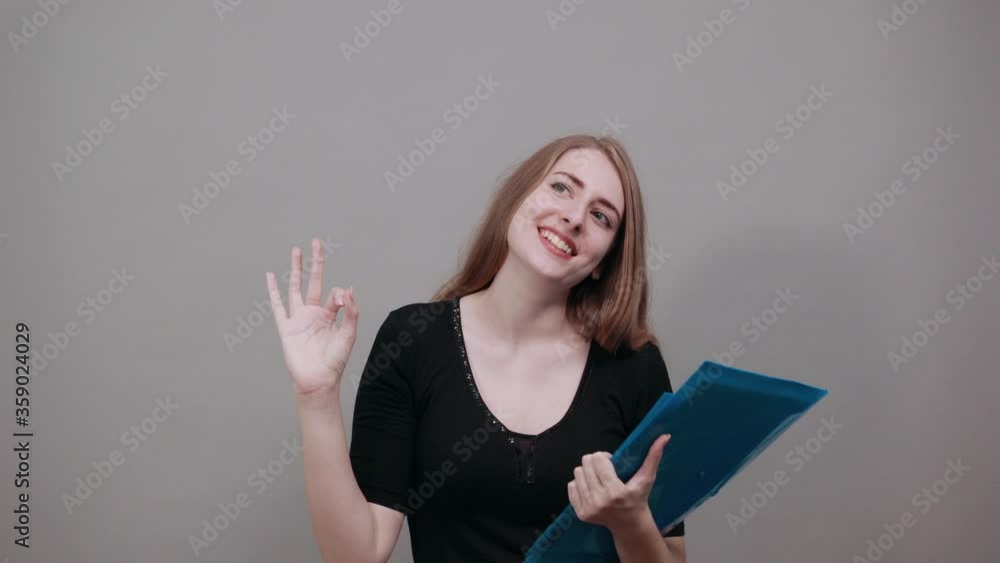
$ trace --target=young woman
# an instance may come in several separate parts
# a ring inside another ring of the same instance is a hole
[[[305,297],[301,295],[302,251],[293,247],[287,312],[272,272],[266,278],[285,359],[293,383],[303,441],[306,488],[314,534],[325,562],[385,563],[393,552],[404,517],[408,517],[414,563],[516,563],[569,502],[582,520],[609,528],[622,563],[682,563],[686,559],[683,522],[667,530],[658,530],[648,507],[648,497],[668,435],[655,441],[638,472],[623,484],[609,458],[670,385],[667,369],[647,319],[649,289],[645,266],[645,216],[635,169],[623,146],[613,138],[575,135],[554,140],[530,156],[503,182],[474,237],[463,267],[428,302],[407,304],[391,311],[379,328],[359,383],[349,447],[340,404],[341,381],[355,340],[359,313],[353,290],[336,287],[322,300],[323,257],[318,238],[311,244],[314,263]]]

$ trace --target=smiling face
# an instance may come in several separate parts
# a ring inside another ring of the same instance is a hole
[[[542,276],[559,281],[567,287],[572,287],[591,274],[608,252],[622,223],[624,210],[624,189],[616,167],[600,150],[588,149],[570,149],[558,159],[549,172],[519,207],[508,231],[508,242],[511,253]]]

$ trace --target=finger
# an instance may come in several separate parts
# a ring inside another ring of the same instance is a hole
[[[291,259],[291,271],[289,283],[289,310],[293,315],[297,308],[303,305],[301,293],[301,284],[302,262],[301,250],[297,246],[292,248]]]
[[[593,463],[597,476],[606,487],[612,488],[621,483],[619,478],[611,461],[611,455],[607,452],[599,452],[594,454]]]
[[[345,304],[345,290],[339,286],[332,288],[324,305],[324,307],[332,313],[335,322],[337,314]]]
[[[589,500],[591,497],[591,485],[586,476],[583,466],[579,466],[574,469],[574,481],[582,499]]]
[[[603,487],[603,483],[597,473],[594,464],[595,454],[588,454],[584,456],[582,466],[584,474],[593,493],[597,489]]]
[[[313,264],[309,279],[305,303],[308,305],[319,305],[322,297],[322,285],[324,258],[319,239],[315,237],[312,241],[312,252]]]
[[[269,291],[270,301],[279,334],[283,334],[285,323],[287,319],[286,312],[282,303],[282,299],[277,284],[274,274],[271,272],[267,272],[266,275],[267,286]]]
[[[670,439],[670,434],[659,436],[652,445],[642,465],[630,481],[629,484],[647,485],[655,481],[656,476],[665,446]]]
[[[583,509],[584,508],[582,499],[575,481],[570,481],[567,486],[568,497],[571,505],[576,512],[578,516]]]
[[[353,287],[348,289],[345,299],[345,313],[343,322],[341,326],[345,333],[349,338],[355,338],[356,334],[359,315],[358,307],[355,300]]]

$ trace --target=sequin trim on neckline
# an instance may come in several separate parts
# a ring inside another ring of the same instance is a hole
[[[519,439],[528,441],[526,451],[522,451],[515,436],[492,413],[482,399],[474,380],[464,342],[464,335],[462,330],[459,303],[459,296],[451,299],[453,333],[463,366],[463,372],[467,387],[472,394],[481,412],[486,418],[491,426],[497,427],[512,450],[514,466],[514,477],[516,484],[535,485],[535,478],[534,455],[538,436],[524,436]]]

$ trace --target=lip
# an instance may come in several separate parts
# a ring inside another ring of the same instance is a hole
[[[545,227],[538,227],[538,236],[545,246],[550,249],[550,251],[564,259],[572,258],[578,254],[578,250],[575,244],[569,236],[555,228]],[[571,248],[571,254],[569,255],[556,247],[542,235],[542,231],[549,230],[560,238]]]

